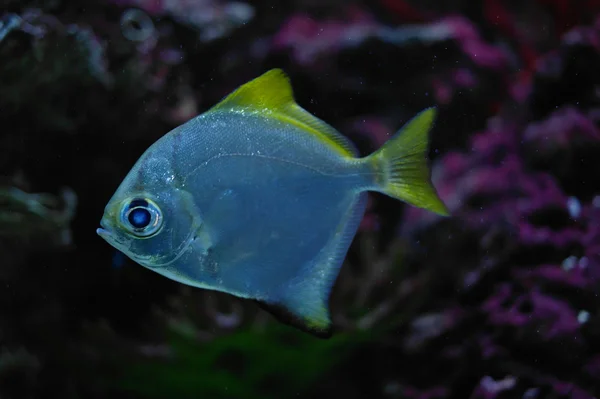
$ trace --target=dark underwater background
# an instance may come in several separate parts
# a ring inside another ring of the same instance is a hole
[[[4,1],[0,1],[0,398],[119,398],[221,398],[570,399],[600,398],[600,0],[573,0],[420,0],[301,0],[259,1],[174,0]],[[191,288],[167,279],[128,260],[95,234],[105,204],[140,154],[166,132],[208,108],[238,86],[277,66],[289,73],[298,103],[348,136],[366,156],[419,111],[435,104],[439,110],[430,150],[433,180],[453,216],[447,219],[372,193],[368,209],[330,299],[336,335],[324,341],[282,325],[255,305],[224,294]]]

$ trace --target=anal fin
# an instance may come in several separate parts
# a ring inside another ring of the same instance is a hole
[[[317,317],[321,321],[317,324],[308,322],[308,320],[316,320],[313,314],[305,316],[299,314],[297,309],[291,310],[283,304],[275,303],[270,303],[259,300],[254,300],[260,307],[274,316],[278,321],[296,328],[302,331],[313,335],[319,338],[326,339],[332,337],[332,330],[328,312],[327,308],[322,314]],[[320,304],[323,306],[328,306],[325,304]]]
[[[318,253],[315,259],[303,268],[299,274],[282,285],[279,291],[271,297],[261,300],[257,300],[261,307],[271,313],[280,321],[290,325],[320,338],[329,338],[332,334],[332,325],[329,308],[329,299],[330,293],[351,243],[355,235],[365,210],[367,194],[363,192],[358,194],[353,193],[348,196],[342,218],[334,232],[334,236],[327,242],[325,247]]]

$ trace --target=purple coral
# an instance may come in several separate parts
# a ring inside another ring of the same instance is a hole
[[[519,93],[513,92],[512,105],[488,123],[487,128],[471,137],[467,151],[451,152],[440,158],[434,167],[434,179],[441,195],[452,211],[455,219],[442,232],[470,241],[473,235],[483,239],[467,242],[474,261],[446,256],[442,260],[466,276],[455,283],[461,293],[458,301],[468,309],[465,319],[479,320],[478,324],[459,323],[455,333],[467,340],[478,339],[482,344],[477,355],[471,355],[485,368],[491,367],[497,377],[483,376],[470,397],[479,398],[520,397],[541,398],[544,392],[555,392],[556,397],[591,398],[600,392],[598,381],[599,359],[598,335],[600,274],[600,182],[599,177],[600,142],[597,93],[592,99],[589,87],[575,84],[572,94],[578,101],[550,106],[550,100],[539,103],[540,93],[558,90],[570,79],[578,81],[578,73],[588,73],[588,58],[594,64],[600,55],[598,40],[600,26],[578,28],[563,36],[561,51],[549,54],[528,83],[519,80]],[[441,221],[418,209],[410,209],[405,213],[403,232],[408,237],[437,237],[434,229],[441,229]],[[564,75],[565,64],[569,65],[571,78]],[[557,65],[555,70],[549,69],[550,61]],[[584,370],[592,379],[584,377],[579,370]]]
[[[239,351],[258,350],[266,369],[292,365],[304,372],[325,360],[310,350],[336,341],[314,343],[306,336],[307,350],[284,364],[272,362],[274,352],[298,346],[296,336],[276,347],[276,340],[264,339],[264,348],[251,347],[247,342],[276,325],[253,305],[208,291],[190,289],[134,268],[126,257],[122,268],[110,268],[112,252],[91,236],[103,205],[140,153],[158,137],[212,105],[238,85],[275,66],[289,72],[298,103],[349,136],[364,156],[380,147],[405,122],[425,107],[438,105],[439,117],[431,135],[432,180],[453,213],[449,219],[375,195],[370,196],[365,218],[339,278],[331,307],[341,343],[358,336],[361,344],[350,347],[353,354],[315,384],[315,397],[443,399],[488,398],[597,398],[600,393],[600,138],[600,19],[592,22],[600,1],[586,0],[573,7],[565,0],[429,2],[430,8],[413,0],[381,0],[370,2],[236,2],[216,0],[110,0],[80,7],[64,1],[52,11],[20,10],[15,0],[1,22],[2,122],[0,163],[25,180],[33,192],[55,192],[63,183],[73,187],[80,201],[72,226],[74,247],[63,252],[21,251],[3,242],[2,274],[6,288],[0,291],[6,310],[0,314],[3,342],[32,351],[36,357],[1,372],[2,382],[21,381],[13,375],[41,377],[29,390],[14,392],[50,392],[55,396],[134,397],[102,391],[98,378],[112,379],[117,357],[128,359],[140,347],[146,364],[152,357],[166,359],[166,396],[217,397],[173,390],[193,388],[207,381],[225,397],[236,395],[219,379],[227,375],[215,364],[199,375],[197,365],[204,360],[214,339],[241,331]],[[208,346],[196,355],[185,345],[179,352],[190,363],[176,365],[178,353],[165,340],[167,327]],[[244,381],[249,374],[242,357],[224,350],[229,363],[244,372],[230,381]],[[142,386],[155,395],[154,379],[142,372]],[[97,366],[105,360],[111,369],[105,375]],[[277,392],[272,397],[298,396],[296,389],[288,395]],[[10,358],[0,353],[0,362],[10,364]],[[156,320],[147,315],[161,308]]]

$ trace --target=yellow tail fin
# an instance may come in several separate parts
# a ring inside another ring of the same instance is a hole
[[[429,141],[428,134],[436,115],[436,108],[428,108],[417,115],[407,123],[387,142],[378,150],[367,158],[376,172],[376,185],[375,190],[413,205],[445,216],[449,215],[449,211],[439,197],[431,182],[429,169],[427,163],[427,154]]]

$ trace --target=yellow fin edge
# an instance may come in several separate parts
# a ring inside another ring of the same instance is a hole
[[[429,168],[427,162],[427,156],[429,141],[428,135],[436,115],[436,108],[432,107],[424,110],[418,114],[401,128],[398,133],[387,142],[377,151],[367,158],[371,163],[376,176],[376,190],[390,196],[406,202],[414,206],[428,210],[443,216],[448,216],[450,212],[439,196],[431,181]]]
[[[353,144],[336,130],[325,122],[314,116],[300,106],[295,102],[291,85],[288,77],[282,69],[275,68],[248,82],[238,88],[209,110],[209,112],[225,111],[232,112],[252,112],[284,123],[288,123],[315,137],[340,155],[347,157],[355,157],[357,152]]]

